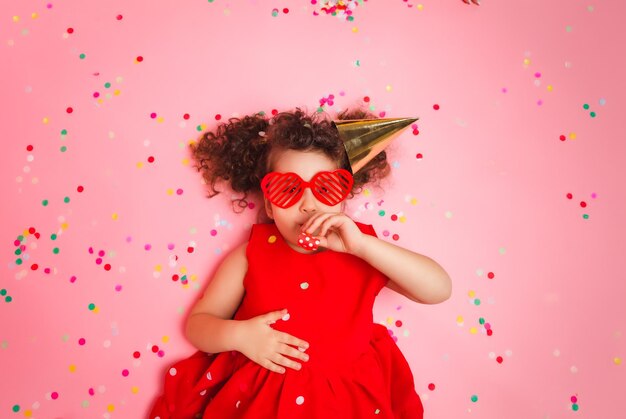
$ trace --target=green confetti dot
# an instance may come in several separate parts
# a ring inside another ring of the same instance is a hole
[[[595,119],[596,113],[592,111],[591,113],[590,111],[590,115],[593,119],[594,117]]]
[[[196,130],[200,132],[201,130],[202,132],[202,126],[200,125],[199,124],[196,128]]]
[[[587,104],[583,104],[583,109],[588,110],[589,109],[589,105]]]
[[[65,152],[67,151],[67,147],[66,146],[62,146],[60,149],[61,152]]]
[[[274,17],[278,16],[278,12],[274,10],[273,12],[272,10],[272,16]]]
[[[50,240],[56,240],[57,238],[57,234],[53,233],[50,238],[52,239]]]
[[[579,409],[579,408],[578,404],[574,403],[572,406],[572,410],[574,411],[578,411]]]
[[[482,318],[479,318],[479,324],[483,325],[485,322],[484,318],[480,317]]]
[[[10,296],[6,296],[5,299],[6,302],[9,303],[12,301],[12,297]]]
[[[49,205],[48,204],[48,200],[46,199],[42,201],[42,205],[45,206]]]
[[[110,82],[106,82],[104,85],[104,87],[108,89],[109,88],[111,87],[111,83]]]
[[[1,289],[0,291],[0,295],[3,296],[5,296],[7,293],[6,289]]]
[[[347,21],[351,22],[355,19],[354,18],[353,16],[349,16],[347,19]]]
[[[589,217],[589,215],[587,214],[583,214],[583,219],[588,219]]]
[[[317,108],[317,113],[321,113],[324,112],[324,108],[320,106],[320,107]]]
[[[89,401],[85,400],[81,403],[81,406],[84,408],[88,408],[89,406]]]
[[[83,53],[82,52],[79,56],[79,57],[81,60],[85,58],[87,56]]]
[[[60,248],[54,248],[53,251],[54,254],[58,254],[60,250],[58,249]]]
[[[476,306],[480,305],[481,302],[480,299],[476,299],[475,298],[474,303]]]
[[[62,136],[66,136],[67,135],[67,131],[68,130],[65,129],[61,130],[61,134]]]
[[[64,203],[68,203],[70,202],[70,198],[68,197],[64,197]]]
[[[22,252],[23,251],[19,248],[15,250],[14,254],[18,256],[21,255]]]
[[[356,60],[356,66],[360,66],[360,60]]]
[[[16,265],[21,265],[23,262],[21,258],[18,258],[16,261]]]
[[[63,342],[67,342],[69,339],[69,335],[66,334],[61,337]]]
[[[88,307],[90,311],[93,311],[95,309],[95,305],[94,303],[90,303]]]
[[[378,212],[379,216],[383,216],[385,215],[385,211],[383,210],[381,210]]]
[[[24,236],[22,235],[20,235],[16,238],[21,242],[24,240]]]
[[[370,105],[369,108],[370,111],[374,111],[375,110],[375,106],[374,105]]]
[[[473,402],[477,402],[478,398],[477,395],[472,395],[471,397],[471,401]]]
[[[572,30],[572,26],[568,25],[567,27],[566,25],[566,30],[567,32],[571,32]]]
[[[258,114],[260,116],[265,116],[266,112],[265,114],[265,111],[259,111]]]
[[[12,408],[13,412],[17,413],[18,412],[20,411],[20,406],[18,405],[14,405]]]

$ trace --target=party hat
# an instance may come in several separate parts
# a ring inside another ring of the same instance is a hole
[[[400,134],[402,130],[412,123],[418,120],[418,118],[387,118],[385,119],[334,120],[333,123],[338,130],[340,139],[343,141],[348,157],[353,174],[357,172],[378,154]]]

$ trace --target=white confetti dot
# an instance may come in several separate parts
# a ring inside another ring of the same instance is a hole
[[[304,403],[304,397],[302,396],[298,396],[296,399],[296,404],[301,405]]]
[[[208,380],[212,380],[212,377],[211,372],[208,372],[207,374],[207,378]]]
[[[301,289],[305,290],[309,288],[309,283],[307,282],[302,282],[300,285]]]
[[[239,399],[236,404],[236,408],[239,408],[239,406],[241,402]]]
[[[205,390],[201,391],[200,394],[202,396],[204,396],[207,392],[206,388]]]
[[[169,373],[171,376],[175,376],[177,373],[177,372],[176,368],[172,367],[171,369],[170,367]]]
[[[282,317],[283,322],[284,321],[286,321],[290,319],[290,314],[288,313],[286,314]]]

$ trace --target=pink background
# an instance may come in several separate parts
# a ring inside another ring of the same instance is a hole
[[[453,278],[453,296],[440,306],[418,305],[384,289],[377,302],[374,319],[389,326],[410,363],[428,418],[624,418],[626,287],[624,279],[626,147],[624,135],[624,3],[619,1],[484,1],[480,7],[455,0],[370,0],[355,7],[352,21],[328,15],[309,1],[77,1],[5,1],[1,7],[0,48],[2,98],[0,327],[0,417],[73,418],[144,418],[170,364],[194,352],[181,333],[185,316],[225,253],[246,238],[257,209],[236,216],[230,209],[229,194],[206,200],[200,176],[190,165],[186,144],[217,124],[216,118],[302,106],[314,111],[324,97],[335,96],[323,109],[331,115],[348,106],[363,104],[388,117],[419,116],[419,136],[408,130],[388,149],[394,171],[381,190],[374,188],[352,200],[347,212],[353,219],[374,225],[380,237],[436,259]],[[320,306],[320,322],[333,322],[333,312]]]

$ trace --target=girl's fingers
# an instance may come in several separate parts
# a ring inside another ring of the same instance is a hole
[[[279,342],[295,347],[299,347],[304,349],[308,349],[309,345],[309,343],[301,339],[295,337],[289,334],[282,332],[278,332],[280,333],[279,338]]]
[[[270,360],[269,359],[265,359],[260,365],[271,371],[282,374],[285,373],[285,369],[282,367],[276,364]]]
[[[280,353],[287,356],[301,360],[305,362],[309,361],[309,355],[288,345],[284,344],[281,348]]]
[[[272,361],[280,366],[288,367],[293,369],[296,370],[300,370],[301,368],[301,364],[286,357],[278,353],[276,353],[274,357],[270,360]]]
[[[265,324],[272,324],[281,319],[286,313],[287,315],[287,311],[288,310],[284,309],[282,310],[276,311],[265,314],[262,318]]]

